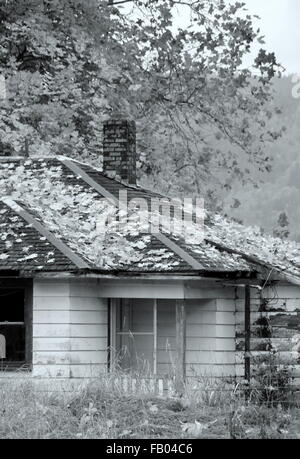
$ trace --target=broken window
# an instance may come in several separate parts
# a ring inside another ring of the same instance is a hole
[[[0,291],[0,366],[1,370],[10,370],[19,368],[26,364],[26,324],[25,301],[25,289],[5,289],[1,288]]]

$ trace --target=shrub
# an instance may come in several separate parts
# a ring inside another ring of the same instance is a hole
[[[293,366],[288,364],[288,362],[283,364],[277,350],[273,349],[262,355],[253,358],[252,363],[251,396],[252,400],[260,403],[274,406],[280,404],[286,404],[290,402],[292,398],[293,390],[292,384],[293,380],[292,372]]]

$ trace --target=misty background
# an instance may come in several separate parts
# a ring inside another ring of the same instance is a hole
[[[251,14],[257,14],[262,18],[258,22],[265,37],[267,51],[274,51],[278,60],[286,70],[282,79],[278,79],[275,83],[274,103],[281,108],[282,114],[276,116],[274,122],[285,126],[286,130],[284,135],[271,146],[266,148],[266,154],[273,159],[271,172],[256,176],[263,182],[256,188],[250,185],[245,187],[237,185],[225,199],[225,208],[229,215],[233,216],[247,224],[261,226],[267,231],[272,233],[274,229],[278,227],[278,220],[281,214],[285,213],[288,220],[288,228],[291,238],[300,241],[300,129],[300,99],[293,98],[292,91],[295,85],[292,80],[292,74],[300,74],[300,63],[299,56],[300,30],[299,26],[300,12],[300,1],[293,0],[244,0]],[[239,207],[233,207],[233,197],[237,197],[240,203]],[[257,54],[258,48],[253,48],[253,55]]]

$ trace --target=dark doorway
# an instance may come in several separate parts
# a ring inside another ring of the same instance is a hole
[[[26,288],[0,288],[0,370],[13,370],[28,366],[29,360],[29,346],[28,333],[30,328],[26,306]]]

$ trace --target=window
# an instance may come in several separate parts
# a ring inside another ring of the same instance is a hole
[[[3,370],[10,370],[22,367],[28,359],[27,333],[28,329],[27,324],[27,320],[25,308],[25,289],[8,289],[0,288],[0,340],[1,344],[0,357],[0,368]]]

